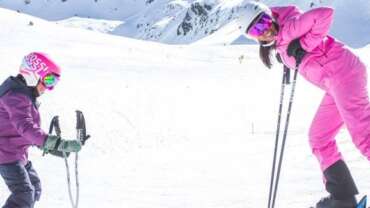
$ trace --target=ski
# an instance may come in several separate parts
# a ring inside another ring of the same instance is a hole
[[[365,195],[360,201],[355,208],[366,208],[367,202],[367,196]],[[316,208],[312,206],[311,206],[310,208]]]
[[[366,208],[367,200],[367,196],[365,195],[360,201],[356,207],[357,208]]]

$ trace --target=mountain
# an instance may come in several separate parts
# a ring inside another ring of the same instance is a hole
[[[246,2],[242,0],[122,0],[112,0],[108,1],[98,0],[81,0],[77,1],[67,0],[0,0],[0,7],[8,8],[14,10],[26,13],[52,21],[61,20],[68,25],[72,25],[65,19],[76,17],[121,21],[120,25],[109,26],[109,29],[96,29],[117,35],[139,39],[148,40],[172,44],[184,44],[196,42],[206,37],[211,36],[227,25],[231,24],[241,13]],[[331,6],[336,9],[335,20],[331,32],[334,36],[348,44],[352,47],[358,48],[366,45],[370,43],[370,36],[364,34],[370,34],[370,2],[367,0],[358,0],[354,3],[350,1],[342,0],[313,0],[309,1],[303,0],[266,0],[261,1],[271,6],[276,5],[284,5],[293,4],[298,6],[304,10],[320,6]],[[247,41],[238,34],[230,35],[230,33],[239,33],[235,30],[229,30],[225,33],[218,34],[219,37],[226,36],[222,40],[218,38],[217,43],[229,44],[234,43],[242,44],[252,42]],[[88,27],[81,25],[83,27],[94,30],[94,26],[91,23]],[[101,24],[97,23],[96,27],[102,28]],[[76,27],[76,21],[72,24]],[[234,39],[238,39],[235,43]]]

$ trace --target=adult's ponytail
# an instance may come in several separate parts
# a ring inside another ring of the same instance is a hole
[[[260,58],[265,66],[270,69],[271,69],[272,65],[271,56],[272,50],[275,49],[275,45],[268,46],[264,46],[265,43],[261,42],[259,52]]]
[[[276,43],[274,43],[270,45],[268,42],[260,41],[260,45],[259,52],[260,58],[263,63],[267,68],[271,69],[272,65],[271,56],[272,58],[272,52],[276,47]],[[273,25],[275,26],[277,33],[279,30],[279,25],[275,22],[273,22]]]

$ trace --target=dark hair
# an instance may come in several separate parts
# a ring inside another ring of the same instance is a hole
[[[260,43],[260,47],[259,52],[260,58],[265,66],[270,69],[271,69],[272,65],[271,58],[271,51],[276,48],[276,44],[274,44],[270,46],[263,46],[268,43],[267,42],[261,41]],[[279,26],[274,20],[273,24],[275,27],[278,32],[279,30]]]

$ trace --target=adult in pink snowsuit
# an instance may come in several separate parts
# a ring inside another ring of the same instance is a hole
[[[279,24],[281,29],[276,37],[277,50],[285,64],[294,70],[296,64],[294,58],[287,55],[287,48],[289,43],[294,39],[299,38],[301,46],[307,53],[303,59],[299,67],[299,73],[309,81],[315,85],[325,90],[325,94],[314,119],[311,126],[309,135],[311,147],[313,152],[319,160],[322,171],[326,169],[342,158],[335,141],[335,136],[344,123],[351,134],[354,143],[364,156],[370,160],[370,107],[367,89],[367,79],[366,68],[359,58],[341,43],[337,41],[332,37],[327,34],[333,19],[333,9],[329,8],[322,8],[314,9],[303,14],[295,7],[290,7],[276,7],[272,8],[273,14]]]
[[[309,131],[309,141],[313,153],[317,158],[324,174],[326,188],[330,195],[317,203],[316,208],[354,208],[356,204],[355,196],[358,192],[348,169],[336,144],[335,137],[341,127],[345,124],[351,135],[353,142],[363,155],[370,161],[370,105],[368,96],[366,68],[362,61],[340,42],[328,35],[329,30],[333,20],[333,9],[325,7],[317,8],[303,13],[296,6],[276,7],[268,8],[259,3],[251,2],[249,6],[253,16],[241,17],[241,28],[246,35],[255,39],[260,43],[260,53],[262,61],[267,67],[271,68],[270,54],[274,48],[282,63],[292,69],[298,69],[300,74],[306,79],[326,92],[314,118]],[[270,25],[269,16],[271,20]]]

